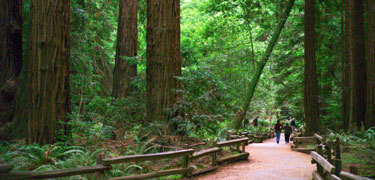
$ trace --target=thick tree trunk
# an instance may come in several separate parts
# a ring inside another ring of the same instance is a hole
[[[118,98],[123,98],[127,96],[132,91],[131,83],[133,79],[137,74],[137,66],[136,61],[138,41],[137,17],[138,5],[138,0],[120,0],[118,27],[117,37],[116,58],[116,62],[114,71],[113,82],[113,89],[112,96]]]
[[[180,40],[180,0],[171,0],[167,1],[163,0],[148,0],[147,5],[147,67],[146,71],[147,87],[146,103],[147,107],[147,119],[149,122],[156,121],[167,123],[168,121],[168,116],[166,110],[176,103],[179,95],[179,93],[175,90],[180,88],[180,83],[175,76],[181,76],[181,63]]]
[[[367,53],[368,57],[367,58],[367,103],[366,114],[367,112],[366,119],[366,128],[369,128],[375,126],[375,2],[372,0],[367,0],[367,10],[368,32],[367,41],[368,46]]]
[[[341,25],[342,31],[342,40],[344,44],[343,51],[344,52],[342,52],[344,56],[342,59],[342,108],[343,128],[347,131],[349,127],[350,117],[350,72],[349,55],[349,51],[350,45],[348,42],[349,32],[347,28],[348,26],[349,11],[348,2],[342,1],[342,16],[341,20],[342,26]],[[346,30],[344,32],[344,25],[345,23],[345,28]],[[344,19],[343,17],[345,17],[345,21]],[[345,8],[344,6],[345,3]]]
[[[70,0],[55,1],[31,0],[30,21],[31,28],[28,43],[28,53],[25,61],[20,80],[20,88],[17,93],[16,120],[27,120],[27,129],[28,131],[27,142],[32,143],[45,144],[54,142],[58,123],[63,122],[67,120],[67,113],[70,109],[69,96],[69,70],[70,44]]]
[[[2,0],[0,3],[0,11],[1,9],[0,18],[0,68],[0,88],[10,79],[15,79],[19,74],[21,70],[22,62],[22,4],[22,0]]]
[[[317,77],[315,47],[315,0],[305,0],[305,42],[304,40],[305,47],[304,56],[305,60],[304,83],[305,84],[304,91],[304,108],[305,112],[306,134],[311,135],[319,130],[320,126],[319,115],[318,92],[318,88]]]
[[[258,82],[264,68],[271,54],[273,49],[288,18],[294,4],[295,0],[290,0],[287,5],[285,10],[275,31],[270,41],[264,54],[260,60],[257,64],[256,70],[249,84],[245,99],[241,110],[238,111],[237,114],[234,119],[233,125],[234,129],[240,129],[244,117],[245,117],[247,109],[248,109],[255,91]]]
[[[348,0],[348,14],[347,21],[348,41],[347,39],[348,47],[348,60],[351,67],[350,76],[350,116],[349,129],[353,129],[355,125],[359,129],[361,125],[365,123],[366,107],[366,67],[364,47],[364,29],[363,6],[363,0]]]
[[[22,64],[22,0],[1,0],[0,3],[0,72],[0,139],[10,139],[13,135],[9,134],[7,130],[14,128],[15,123],[12,121],[14,113],[14,100],[16,92],[16,82],[20,73]]]

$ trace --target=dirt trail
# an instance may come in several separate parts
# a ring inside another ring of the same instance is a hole
[[[275,139],[268,140],[263,143],[258,143],[252,144],[246,147],[246,151],[250,153],[249,161],[244,161],[232,164],[222,167],[215,172],[197,177],[194,179],[205,180],[217,180],[221,179],[234,180],[273,180],[312,180],[311,172],[317,168],[311,163],[311,156],[307,154],[291,151],[290,144],[285,144],[283,135],[282,135],[280,144],[276,144]]]

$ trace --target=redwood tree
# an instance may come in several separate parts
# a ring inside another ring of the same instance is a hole
[[[345,20],[342,16],[342,34],[344,45],[343,52],[344,56],[342,60],[342,110],[343,126],[346,131],[349,127],[350,117],[350,77],[351,67],[349,61],[349,50],[351,45],[348,40],[349,40],[349,31],[348,26],[349,10],[348,1],[342,1],[345,5],[343,9],[345,16],[344,14]],[[345,28],[344,26],[345,23]]]
[[[166,111],[169,108],[177,101],[179,94],[174,90],[180,88],[180,83],[174,76],[181,76],[181,63],[180,40],[180,0],[147,0],[147,48],[146,52],[147,58],[147,66],[146,70],[147,88],[146,102],[147,110],[147,118],[149,122],[151,121],[168,122],[168,117]]]
[[[351,66],[350,71],[350,117],[349,128],[353,129],[355,124],[359,129],[365,121],[366,109],[366,67],[364,45],[364,35],[363,0],[347,0],[348,13],[347,22],[347,35],[348,57],[349,65]]]
[[[305,48],[304,55],[305,60],[304,83],[305,84],[304,91],[304,106],[305,112],[306,130],[306,134],[310,135],[319,130],[320,123],[319,118],[318,92],[317,76],[316,67],[315,42],[315,0],[305,0],[305,39],[304,44]]]
[[[0,72],[0,139],[10,139],[9,129],[14,128],[14,121],[12,121],[14,112],[14,99],[16,92],[16,82],[20,73],[22,64],[22,0],[1,0],[0,3]]]
[[[366,114],[367,112],[366,121],[366,128],[369,128],[375,126],[375,2],[372,0],[367,0],[367,13],[368,31],[367,42],[368,46],[367,53],[367,102]]]
[[[117,37],[116,54],[115,60],[116,62],[114,71],[113,82],[113,90],[112,95],[119,98],[126,97],[132,91],[131,82],[137,74],[137,66],[135,60],[136,60],[138,43],[137,42],[138,38],[137,19],[138,4],[138,0],[120,0],[119,12],[118,27]]]
[[[69,66],[70,48],[69,44],[70,40],[70,0],[58,1],[31,0],[30,21],[30,34],[27,47],[28,50],[20,80],[20,88],[17,94],[16,120],[27,120],[27,126],[28,134],[27,139],[28,143],[34,143],[43,144],[52,143],[55,139],[56,131],[58,123],[67,119],[66,113],[70,110],[69,91]]]

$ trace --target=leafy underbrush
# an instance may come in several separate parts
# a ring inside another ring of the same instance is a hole
[[[0,162],[13,164],[14,171],[29,171],[40,172],[54,170],[96,165],[97,155],[104,153],[106,157],[117,157],[123,155],[154,153],[158,152],[157,148],[151,145],[152,139],[145,141],[134,135],[133,144],[130,144],[118,147],[101,147],[98,145],[85,147],[83,146],[75,146],[65,143],[58,142],[58,143],[41,146],[35,144],[27,145],[23,142],[21,142],[14,144],[9,144],[5,142],[1,142],[0,147]],[[107,172],[106,176],[111,177],[124,176],[132,174],[144,173],[154,170],[153,167],[163,168],[167,165],[174,167],[176,163],[169,164],[173,160],[165,160],[157,166],[153,163],[149,161],[125,164],[117,164],[113,165],[111,170]],[[87,175],[80,175],[63,178],[60,179],[94,179],[94,174],[89,174]],[[105,145],[105,143],[101,143],[100,145]]]
[[[34,144],[30,145],[26,145],[23,143],[9,144],[2,142],[0,146],[0,159],[6,163],[9,163],[13,165],[15,171],[32,171],[36,172],[53,170],[62,169],[72,168],[84,166],[92,166],[96,164],[96,155],[104,151],[102,149],[90,150],[82,146],[73,146],[66,143],[58,143],[41,146]],[[76,176],[65,179],[86,179],[91,175],[87,175],[83,176]]]
[[[272,123],[270,121],[266,120],[259,120],[258,125],[257,127],[251,126],[246,126],[244,130],[251,133],[251,134],[255,134],[259,136],[261,136],[266,133],[269,133],[270,131],[270,126],[272,126]]]
[[[344,168],[349,168],[344,165],[355,165],[360,167],[360,174],[364,176],[375,177],[375,128],[371,128],[366,131],[362,130],[351,134],[339,133],[330,132],[327,137],[329,141],[333,141],[337,136],[340,140],[342,148],[342,157]]]

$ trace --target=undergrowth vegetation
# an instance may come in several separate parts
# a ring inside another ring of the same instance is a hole
[[[366,131],[362,130],[357,132],[349,133],[337,133],[330,131],[327,135],[328,141],[332,141],[339,137],[342,149],[342,159],[344,167],[348,172],[349,165],[353,165],[359,167],[360,175],[371,177],[375,177],[375,171],[374,173],[375,165],[375,128],[371,128]]]

